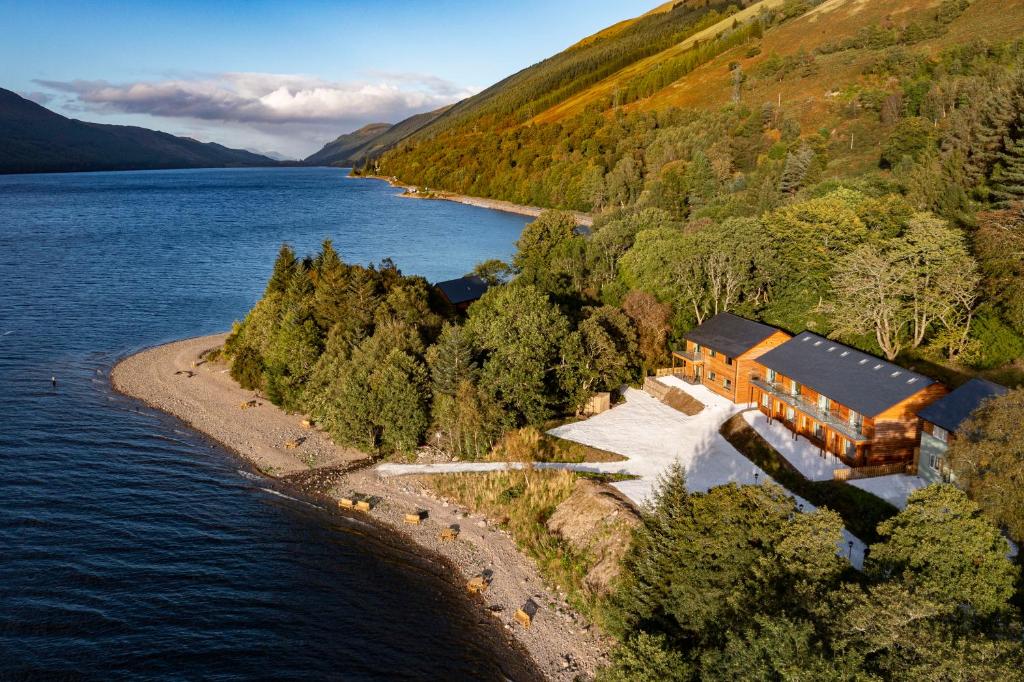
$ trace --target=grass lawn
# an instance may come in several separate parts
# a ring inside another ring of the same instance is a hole
[[[738,414],[725,423],[721,429],[722,436],[741,453],[762,469],[782,486],[818,507],[828,507],[841,515],[848,530],[866,543],[870,544],[878,540],[876,528],[880,522],[893,516],[899,511],[896,507],[873,495],[841,481],[811,481],[806,478],[771,446]]]

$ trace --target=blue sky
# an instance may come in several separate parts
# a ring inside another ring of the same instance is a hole
[[[658,4],[657,0],[524,0],[513,2],[434,0],[272,2],[219,0],[171,2],[61,2],[0,0],[0,87],[11,89],[63,114],[91,121],[139,125],[251,149],[304,157],[334,137],[369,122],[390,121],[456,101],[615,22],[639,14]]]

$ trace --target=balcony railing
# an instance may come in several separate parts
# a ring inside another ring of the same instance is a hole
[[[701,354],[688,351],[678,350],[674,350],[673,353],[676,357],[681,358],[694,363],[700,363],[704,362],[704,358]]]
[[[751,383],[778,399],[785,404],[825,425],[853,442],[864,442],[869,440],[868,436],[847,420],[843,419],[839,413],[829,410],[822,410],[816,403],[798,395],[793,395],[777,384],[770,383],[758,377],[753,377]]]

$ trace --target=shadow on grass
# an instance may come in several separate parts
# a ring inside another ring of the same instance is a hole
[[[783,487],[804,498],[817,507],[829,507],[841,516],[847,529],[868,544],[878,541],[877,524],[899,513],[896,507],[872,494],[840,481],[811,481],[806,478],[759,435],[743,418],[742,414],[737,414],[725,423],[720,430],[723,437],[741,453],[762,469]]]

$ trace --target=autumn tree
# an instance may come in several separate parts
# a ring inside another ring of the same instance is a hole
[[[645,371],[655,368],[665,361],[667,353],[667,339],[670,328],[671,307],[661,303],[651,294],[635,290],[629,292],[623,300],[622,309],[635,325],[638,335],[638,351]]]
[[[992,521],[1007,530],[1017,541],[1024,541],[1024,418],[1024,389],[1018,389],[1004,396],[996,397],[986,401],[962,427],[950,446],[947,456],[959,483]]]

